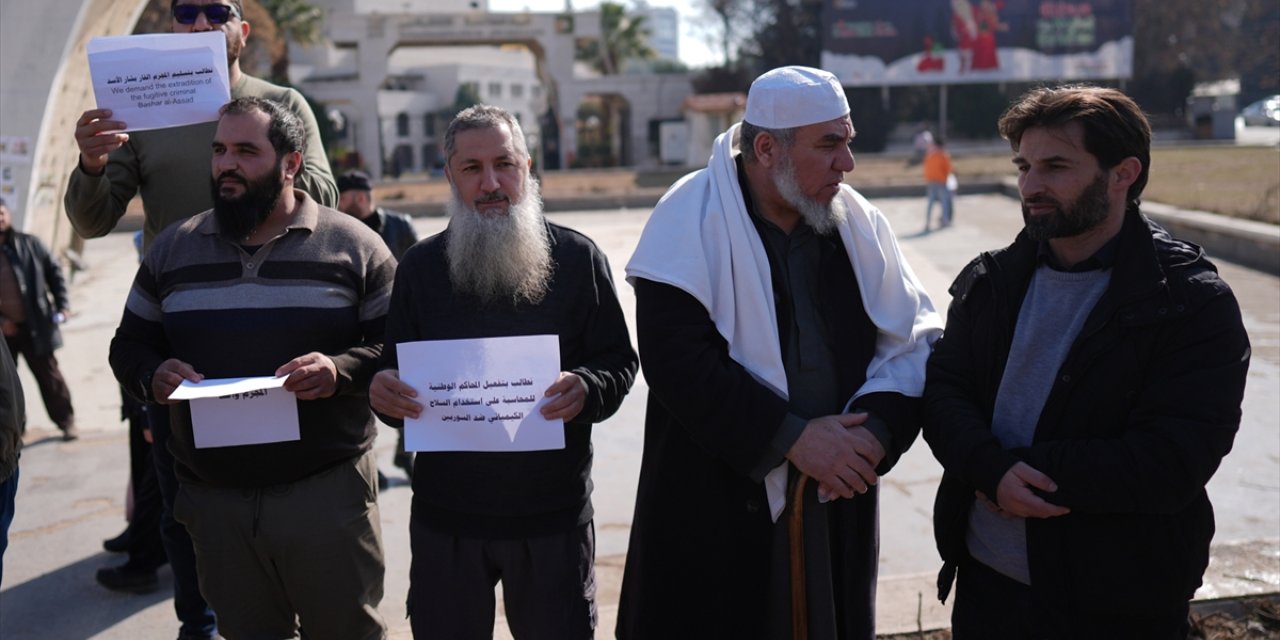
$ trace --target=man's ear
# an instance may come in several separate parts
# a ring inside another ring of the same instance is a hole
[[[778,161],[777,154],[779,150],[779,146],[773,134],[766,132],[760,132],[755,138],[752,143],[757,160],[763,167],[770,168]]]
[[[1110,171],[1114,185],[1122,191],[1127,192],[1128,188],[1137,181],[1143,167],[1141,161],[1132,155],[1123,159],[1115,166]]]
[[[240,22],[240,26],[242,33],[242,39],[246,44],[249,37],[251,30],[250,24],[242,19]]]
[[[284,168],[285,176],[296,181],[301,170],[303,159],[301,152],[295,151],[286,155],[284,159]]]

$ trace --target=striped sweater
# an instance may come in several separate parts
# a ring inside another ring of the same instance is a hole
[[[167,358],[181,359],[207,378],[271,375],[290,359],[316,350],[332,358],[338,371],[337,392],[330,398],[298,402],[301,440],[248,446],[195,449],[188,403],[175,404],[171,414],[176,472],[183,482],[226,487],[261,487],[297,481],[369,450],[377,430],[367,405],[368,384],[382,349],[384,322],[396,264],[380,237],[356,219],[319,205],[299,189],[294,191],[299,203],[293,220],[282,235],[251,252],[220,236],[211,210],[170,226],[157,237],[139,269],[109,355],[116,378],[134,395],[143,396],[142,382]]]

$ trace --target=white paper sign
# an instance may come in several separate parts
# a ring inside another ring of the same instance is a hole
[[[194,440],[197,449],[294,441],[301,439],[296,396],[282,388],[287,376],[218,379],[207,379],[197,383],[185,381],[171,394],[170,399],[190,401]]]
[[[397,345],[401,380],[419,392],[416,399],[424,408],[419,419],[405,419],[405,448],[412,451],[532,451],[565,448],[563,420],[547,421],[539,411],[549,400],[543,394],[557,379],[560,370],[558,337],[553,335],[527,336],[404,343]]]
[[[220,31],[189,34],[151,34],[92,38],[87,46],[91,76],[98,107],[112,110],[112,119],[125,122],[129,131],[163,128],[217,120],[219,108],[230,100],[229,77],[227,68],[225,35]]]

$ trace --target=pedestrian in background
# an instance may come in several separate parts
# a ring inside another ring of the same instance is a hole
[[[951,225],[953,209],[953,190],[950,186],[954,179],[952,177],[954,170],[950,156],[945,147],[945,140],[939,136],[930,143],[923,162],[923,173],[927,190],[926,218],[924,231],[929,232],[931,225],[934,203],[939,203],[941,208],[940,227],[944,228]]]
[[[337,178],[339,194],[338,210],[360,220],[380,235],[397,261],[402,259],[406,251],[419,240],[408,215],[376,206],[371,179],[363,171],[353,170],[344,173]],[[405,450],[403,430],[397,430],[398,438],[393,464],[401,469],[411,483],[413,475],[413,453]],[[380,490],[385,490],[389,484],[386,477],[379,469],[378,478]]]
[[[0,201],[0,290],[0,328],[13,358],[23,357],[31,370],[50,418],[61,431],[64,442],[75,440],[78,435],[70,393],[54,353],[63,344],[58,326],[69,316],[70,308],[62,269],[39,238],[12,229],[12,212],[4,201]]]

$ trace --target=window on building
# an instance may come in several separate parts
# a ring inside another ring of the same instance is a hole
[[[542,93],[542,89],[541,85],[531,85],[531,96],[534,98],[539,98]]]
[[[490,82],[488,85],[488,94],[490,98],[500,98],[502,95],[502,84],[499,82]]]
[[[410,134],[410,121],[408,113],[400,112],[396,118],[396,123],[397,135],[400,137],[408,137]]]
[[[424,131],[426,136],[430,137],[435,135],[435,121],[434,114],[428,113],[424,115],[423,125],[424,123]]]
[[[518,99],[523,97],[524,89],[524,85],[517,83],[513,83],[510,87],[510,91],[512,99]]]

